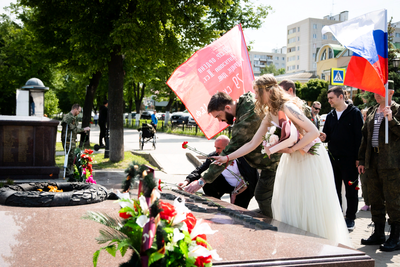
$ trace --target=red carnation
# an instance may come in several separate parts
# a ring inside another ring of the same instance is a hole
[[[118,214],[120,215],[119,216],[124,219],[127,219],[133,216],[131,215],[126,212],[122,212]]]
[[[194,264],[198,267],[204,267],[204,264],[209,263],[213,262],[212,261],[212,256],[210,255],[206,257],[200,256],[197,257],[195,262]]]
[[[349,186],[353,185],[354,182],[350,181],[348,183]]]
[[[193,214],[191,213],[187,213],[186,215],[186,219],[182,221],[185,222],[188,228],[189,233],[191,233],[195,225],[197,220]]]
[[[188,141],[186,141],[182,143],[182,148],[185,149],[187,148]]]
[[[92,154],[93,152],[94,151],[90,149],[86,149],[85,148],[84,153],[88,154]]]
[[[162,191],[161,184],[161,179],[160,178],[158,184],[158,188],[161,192]]]
[[[165,202],[160,201],[160,204],[163,211],[160,212],[160,218],[168,221],[168,224],[172,218],[177,214],[173,205]]]
[[[356,190],[360,190],[360,187],[356,186],[355,189]]]

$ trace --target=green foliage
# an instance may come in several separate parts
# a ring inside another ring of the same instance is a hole
[[[321,93],[321,92],[324,88],[327,89],[328,87],[328,82],[325,81],[320,79],[311,79],[301,87],[301,98],[306,101],[315,101]]]
[[[284,68],[278,69],[275,68],[277,67],[273,64],[269,64],[271,65],[265,67],[261,69],[261,74],[259,75],[268,74],[274,74],[272,75],[277,76],[285,73],[285,69]]]
[[[44,112],[48,117],[51,117],[56,114],[60,112],[59,108],[58,107],[59,99],[58,99],[54,90],[51,89],[45,93],[44,98],[45,101]]]

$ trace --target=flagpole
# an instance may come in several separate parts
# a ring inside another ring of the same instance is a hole
[[[386,115],[385,120],[385,144],[388,144],[388,118]],[[389,96],[388,89],[388,80],[385,85],[385,107],[389,106],[388,99],[388,94]],[[385,8],[385,32],[388,33],[387,13],[387,11]],[[388,37],[385,41],[387,53],[388,53]],[[388,77],[388,66],[387,64],[386,69],[387,73],[386,74]]]

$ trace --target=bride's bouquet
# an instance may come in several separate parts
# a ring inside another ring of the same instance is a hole
[[[268,156],[277,152],[285,148],[291,147],[297,143],[303,137],[297,130],[295,126],[286,116],[283,111],[278,111],[279,122],[279,126],[272,122],[274,125],[270,127],[264,138],[262,145],[262,153]],[[299,151],[303,154],[308,153],[314,155],[318,155],[317,150],[321,142],[320,142],[319,138],[318,137]]]

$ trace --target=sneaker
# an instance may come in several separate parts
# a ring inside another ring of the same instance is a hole
[[[359,210],[364,211],[369,211],[370,210],[370,206],[366,205],[364,206]]]
[[[349,231],[350,232],[354,230],[355,226],[355,221],[350,219],[345,218],[346,225]]]

